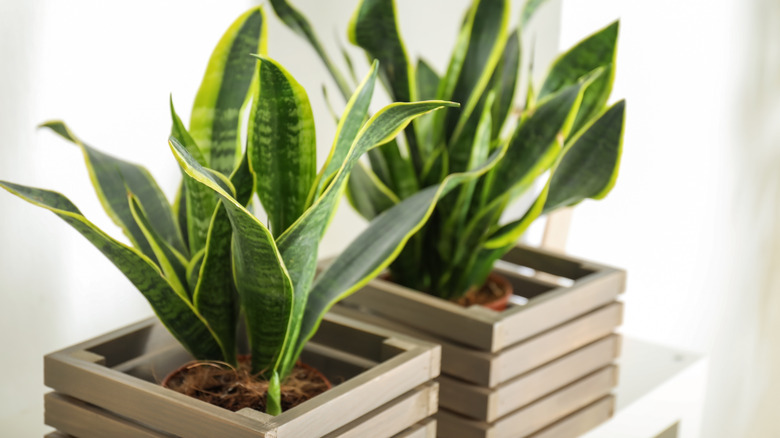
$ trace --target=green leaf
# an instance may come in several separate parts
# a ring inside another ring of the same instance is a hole
[[[251,172],[249,164],[249,159],[247,154],[243,154],[241,161],[234,171],[230,176],[230,181],[235,189],[235,198],[241,205],[246,206],[250,203],[254,190],[255,183],[254,174]]]
[[[199,277],[200,271],[205,253],[205,247],[204,249],[196,253],[189,261],[186,268],[187,281],[189,286],[190,290],[195,291]]]
[[[369,169],[368,169],[359,162],[354,168],[350,176],[347,187],[347,196],[350,203],[356,211],[369,221],[382,212],[390,208],[400,201],[396,195],[380,181],[378,177]]]
[[[440,80],[439,76],[427,62],[420,58],[417,65],[416,72],[417,98],[423,100],[430,100],[436,98]]]
[[[135,196],[131,194],[128,195],[128,200],[132,214],[148,241],[153,250],[165,278],[174,290],[185,300],[190,300],[191,298],[186,278],[186,261],[182,255],[177,253],[154,231],[145,212]]]
[[[492,232],[489,238],[484,244],[484,248],[490,250],[501,248],[514,244],[523,234],[533,222],[542,214],[549,190],[549,182],[547,183],[536,200],[521,218],[499,227],[496,231]]]
[[[293,290],[291,281],[270,231],[223,188],[215,174],[209,172],[201,166],[187,153],[186,148],[174,138],[170,138],[169,143],[179,164],[187,174],[216,193],[225,209],[232,227],[232,260],[235,282],[246,321],[251,354],[252,354],[252,372],[268,372],[279,369],[284,352],[285,339],[290,330],[290,318],[292,310]]]
[[[617,21],[591,35],[557,58],[551,67],[539,93],[539,100],[580,81],[583,77],[600,68],[606,69],[604,73],[594,79],[585,92],[571,133],[576,133],[594,117],[602,112],[611,92],[615,71],[615,62],[619,23]]]
[[[202,250],[205,244],[211,217],[217,204],[217,198],[213,193],[196,182],[182,171],[183,184],[181,195],[183,194],[186,231],[190,255]],[[177,138],[199,164],[205,166],[207,162],[194,140],[184,126],[176,112],[171,98],[170,107],[172,122],[171,136]]]
[[[420,186],[428,186],[436,184],[442,181],[449,173],[449,159],[446,147],[442,146],[435,149],[426,163],[420,176],[421,181]]]
[[[281,401],[281,387],[279,375],[275,370],[268,382],[268,386],[266,400],[266,413],[275,416],[281,414],[282,410]]]
[[[351,42],[365,50],[369,59],[375,59],[379,61],[380,77],[389,92],[391,99],[398,102],[409,102],[418,99],[416,95],[415,76],[407,56],[405,48],[398,29],[394,0],[361,0],[354,13],[348,27],[348,35]],[[410,156],[415,169],[422,169],[424,161],[413,128],[407,130],[406,137]]]
[[[338,123],[334,142],[327,158],[320,172],[317,176],[316,190],[311,193],[307,205],[311,205],[321,194],[332,177],[340,168],[367,116],[376,81],[378,64],[375,60],[370,70],[348,102],[346,107]]]
[[[278,245],[295,288],[296,312],[304,307],[297,305],[298,300],[305,304],[307,295],[315,272],[319,242],[337,205],[351,171],[359,159],[366,151],[390,141],[416,117],[443,107],[457,105],[453,103],[440,101],[429,101],[410,103],[395,103],[387,106],[375,114],[363,127],[347,153],[340,168],[323,194],[284,234],[277,239]],[[295,357],[291,355],[284,360],[287,365],[291,367]],[[300,326],[294,321],[299,321],[301,312],[293,316],[293,327]],[[298,335],[296,331],[290,340],[292,347]]]
[[[436,99],[440,80],[438,75],[426,61],[419,59],[416,70],[417,99],[423,100]],[[427,163],[431,161],[431,156],[435,150],[433,130],[434,114],[428,114],[415,120],[415,128],[421,156],[425,157],[424,170]]]
[[[587,198],[602,199],[611,189],[615,183],[621,152],[625,102],[621,100],[607,111],[574,139],[566,148],[554,166],[547,183],[535,201],[523,217],[502,226],[492,233],[489,239],[483,246],[487,249],[499,249],[515,243],[537,217],[558,207],[574,205]]]
[[[391,208],[371,222],[368,228],[355,239],[317,279],[311,291],[302,323],[301,332],[303,336],[298,341],[296,352],[300,352],[307,341],[312,337],[325,313],[337,302],[360,288],[383,270],[398,256],[408,239],[416,233],[425,223],[433,212],[437,201],[460,184],[478,177],[490,169],[501,158],[503,150],[497,152],[479,168],[467,173],[453,174],[447,177],[441,184],[424,189]]]
[[[183,254],[188,254],[169,203],[151,175],[144,167],[110,156],[87,145],[77,138],[62,121],[51,121],[40,125],[52,130],[81,148],[93,186],[105,211],[137,248],[150,259],[155,260],[155,256],[144,235],[132,215],[127,199],[127,190],[131,191],[138,199],[148,216],[150,222],[156,232],[173,248]]]
[[[559,207],[574,205],[587,198],[601,199],[609,193],[616,181],[622,148],[625,108],[625,101],[621,100],[609,109],[576,137],[566,149],[562,158],[551,178],[549,193],[544,208],[545,213]]]
[[[370,61],[374,59],[379,60],[380,70],[380,78],[390,92],[391,99],[395,101],[408,102],[412,100],[413,92],[412,82],[413,77],[407,55],[397,27],[395,5],[393,0],[361,0],[354,13],[348,27],[348,35],[351,42],[365,50]]]
[[[316,138],[312,113],[308,98],[304,89],[282,66],[270,59],[259,57],[258,91],[255,96],[250,116],[248,143],[250,169],[256,176],[256,190],[268,216],[274,236],[279,236],[300,217],[306,206],[307,197],[314,183],[316,175]]]
[[[407,158],[401,155],[400,149],[396,140],[392,140],[377,148],[370,151],[369,154],[379,154],[383,163],[385,163],[391,183],[386,185],[392,188],[399,198],[403,199],[417,192],[420,186],[418,181],[416,172],[412,162]]]
[[[277,16],[293,31],[308,41],[318,54],[336,83],[345,101],[349,100],[351,93],[350,88],[340,71],[335,66],[319,41],[307,19],[286,0],[271,0],[271,4]]]
[[[182,237],[183,241],[187,247],[189,243],[189,238],[187,229],[188,225],[186,199],[187,196],[185,192],[186,188],[182,179],[179,184],[172,207],[173,212],[177,225]]]
[[[442,202],[442,210],[447,217],[443,220],[444,234],[448,236],[456,236],[461,235],[474,192],[478,181],[474,180],[464,183],[456,192],[456,198],[446,198],[444,201],[451,199],[455,202]],[[471,153],[467,167],[467,171],[472,171],[479,168],[488,158],[490,145],[492,121],[491,110],[495,97],[495,93],[491,92],[487,99],[486,104],[482,112],[476,133],[473,138]],[[440,239],[439,244],[439,250],[442,255],[451,255],[454,251],[452,245],[456,243],[449,239]]]
[[[70,200],[58,193],[0,181],[1,187],[33,204],[50,210],[78,231],[109,259],[147,299],[160,320],[177,340],[197,359],[208,359],[212,360],[221,358],[221,350],[206,323],[202,320],[189,302],[176,293],[153,262],[137,250],[120,243],[106,234],[85,218]]]
[[[246,100],[255,69],[255,59],[248,55],[255,53],[265,53],[267,45],[265,19],[262,9],[256,6],[243,14],[233,23],[220,40],[212,54],[193,106],[190,124],[190,131],[197,144],[208,159],[210,167],[226,175],[230,174],[238,162],[241,149],[238,128],[241,109]]]
[[[582,94],[582,84],[575,84],[560,92],[538,106],[526,120],[518,126],[511,140],[504,160],[495,167],[490,199],[496,203],[503,196],[514,196],[526,190],[540,174],[546,171],[558,155],[562,142],[577,110]]]
[[[496,139],[499,135],[501,130],[504,125],[511,110],[515,95],[516,86],[519,74],[521,50],[520,40],[520,36],[517,30],[514,30],[507,40],[501,60],[494,73],[494,77],[491,81],[493,84],[492,88],[496,94],[496,99],[492,107],[493,111],[492,115],[493,121],[491,138]]]
[[[451,96],[444,97],[464,104],[460,111],[448,111],[445,120],[446,139],[457,140],[466,123],[469,119],[483,96],[504,49],[506,38],[509,15],[509,2],[505,0],[480,0],[475,2],[473,20],[470,26],[468,47]]]
[[[225,361],[236,366],[236,330],[238,318],[238,307],[237,292],[233,277],[233,268],[231,258],[232,227],[226,210],[223,206],[219,206],[214,213],[208,233],[208,237],[202,257],[198,267],[196,284],[194,288],[193,301],[196,308],[208,323],[219,340],[224,352]]]

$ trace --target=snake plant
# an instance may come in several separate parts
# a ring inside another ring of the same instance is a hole
[[[459,102],[462,106],[422,117],[404,131],[403,141],[393,141],[369,152],[367,163],[356,167],[348,183],[348,196],[354,208],[368,220],[399,204],[425,187],[440,183],[448,174],[476,169],[493,152],[500,151],[503,157],[489,172],[455,190],[438,203],[433,218],[413,237],[390,269],[394,282],[447,299],[456,299],[484,283],[495,261],[507,252],[535,219],[558,208],[574,205],[587,198],[602,199],[612,188],[616,179],[622,146],[625,102],[607,105],[614,77],[618,22],[612,24],[586,38],[556,59],[538,90],[529,82],[524,102],[518,102],[522,31],[544,0],[528,0],[521,9],[518,27],[510,32],[511,0],[474,0],[466,12],[446,71],[440,76],[423,58],[412,64],[400,34],[394,0],[360,0],[350,22],[347,37],[371,59],[381,60],[380,77],[391,98],[399,102],[420,99],[441,99]],[[349,93],[347,81],[323,49],[305,16],[285,0],[270,0],[275,12],[287,25],[309,41],[319,54],[345,97]],[[532,205],[522,217],[505,219],[507,207],[523,196],[532,198]]]
[[[416,117],[454,104],[442,101],[392,103],[369,118],[367,114],[379,69],[376,62],[351,96],[341,117],[328,159],[317,173],[315,135],[311,108],[305,90],[281,65],[262,54],[266,51],[265,17],[259,7],[242,15],[223,36],[212,55],[194,104],[188,130],[171,105],[172,131],[168,142],[184,176],[177,202],[170,204],[146,168],[103,153],[80,140],[64,123],[56,121],[43,124],[81,148],[97,195],[109,217],[123,230],[131,245],[123,244],[95,226],[67,198],[59,193],[1,181],[2,188],[61,217],[100,250],[143,294],[162,323],[195,358],[237,364],[237,326],[242,318],[247,328],[252,370],[270,381],[268,413],[279,414],[278,384],[291,370],[307,341],[313,336],[323,316],[336,301],[361,287],[394,259],[406,241],[430,216],[438,199],[462,183],[477,177],[497,162],[497,156],[475,171],[459,173],[406,199],[376,218],[315,280],[318,246],[354,167],[362,154],[392,139]],[[271,224],[267,226],[246,207],[256,192]],[[241,139],[246,130],[246,147]]]

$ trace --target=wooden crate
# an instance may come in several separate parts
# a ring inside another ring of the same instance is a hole
[[[45,422],[63,433],[81,438],[100,437],[169,437],[174,436],[199,437],[360,437],[371,431],[371,436],[390,437],[408,432],[436,412],[438,397],[438,384],[432,381],[439,373],[440,350],[437,346],[334,315],[329,315],[323,322],[317,335],[307,347],[302,358],[306,362],[320,369],[335,385],[332,389],[277,416],[272,416],[250,409],[232,412],[163,388],[156,383],[170,371],[191,358],[154,318],[44,357],[44,381],[54,392],[45,397]],[[423,434],[435,427],[435,423],[423,423]]]
[[[615,404],[615,397],[612,395],[608,395],[599,400],[560,420],[538,432],[531,435],[529,438],[575,438],[580,436],[609,419],[613,415]]]
[[[528,246],[518,245],[507,253],[496,267],[496,271],[506,276],[514,288],[514,294],[525,298],[529,301],[523,305],[511,303],[507,310],[498,312],[479,306],[465,307],[379,279],[374,280],[360,291],[343,300],[342,304],[364,309],[443,339],[480,351],[497,352],[612,302],[625,288],[625,271]],[[571,285],[561,285],[549,280],[549,276],[570,279]],[[533,270],[535,275],[523,275],[522,268]]]
[[[443,375],[439,377],[440,389],[440,406],[449,410],[478,420],[492,422],[579,379],[612,363],[618,356],[620,345],[620,336],[612,334],[520,376],[504,383],[493,389],[473,384],[454,378]]]
[[[495,269],[513,284],[515,294],[527,300],[513,300],[506,311],[498,312],[480,306],[462,307],[450,302],[382,280],[375,280],[334,308],[333,312],[439,344],[442,348],[442,368],[440,402],[441,411],[437,418],[441,436],[494,436],[496,430],[506,430],[523,410],[589,374],[614,362],[619,354],[619,336],[613,334],[622,321],[623,305],[617,298],[624,291],[626,276],[624,271],[540,249],[519,245],[506,254]],[[552,421],[570,413],[551,412],[548,416]],[[584,414],[581,418],[595,418]],[[609,390],[597,395],[603,397]],[[571,424],[584,424],[573,420]]]
[[[565,420],[567,416],[577,413],[593,403],[610,396],[610,392],[617,382],[617,367],[610,365],[561,389],[509,414],[494,422],[487,422],[470,419],[464,416],[442,409],[435,415],[438,421],[438,434],[442,437],[477,438],[520,438],[527,437],[535,433],[542,433],[545,429]],[[575,428],[564,424],[561,428]],[[578,420],[577,423],[582,424],[586,420]],[[589,420],[593,416],[584,414]],[[548,435],[558,437],[563,435]]]

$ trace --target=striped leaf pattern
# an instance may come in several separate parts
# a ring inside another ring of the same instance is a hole
[[[143,253],[154,260],[155,256],[143,233],[135,222],[127,200],[127,191],[132,192],[137,198],[155,227],[155,231],[173,248],[183,254],[188,254],[168,201],[149,172],[143,167],[114,157],[91,147],[78,139],[62,121],[51,121],[40,125],[52,130],[81,148],[91,180],[104,210],[123,231],[133,244],[140,248]]]
[[[615,182],[620,148],[606,148],[596,155],[603,166],[575,166],[562,163],[553,185],[546,184],[533,206],[521,219],[501,224],[502,212],[519,196],[537,186],[538,179],[559,161],[567,147],[604,112],[612,88],[618,28],[617,22],[593,34],[556,59],[538,93],[530,79],[524,101],[516,100],[520,73],[523,31],[547,0],[524,0],[519,11],[519,27],[511,31],[508,27],[512,1],[506,0],[473,0],[465,14],[446,71],[440,76],[422,59],[411,69],[400,33],[394,0],[359,0],[347,30],[348,38],[365,51],[369,59],[381,60],[380,76],[390,95],[398,100],[415,98],[451,100],[463,104],[458,110],[441,111],[415,121],[414,129],[405,131],[405,142],[393,141],[368,153],[370,168],[356,168],[347,190],[352,207],[369,220],[398,205],[394,200],[403,201],[444,180],[448,173],[468,171],[489,153],[506,147],[506,155],[492,170],[436,203],[438,212],[410,241],[401,258],[389,267],[394,279],[403,285],[445,298],[456,298],[485,280],[493,261],[509,249],[508,239],[516,239],[538,216],[553,209],[582,199],[577,193],[564,189],[584,177],[590,182],[589,197],[598,198],[592,191],[602,188],[598,195],[605,195]],[[618,117],[603,120],[611,132],[622,134]],[[544,204],[548,192],[552,201]]]
[[[274,236],[279,236],[300,217],[305,208],[308,195],[316,176],[316,140],[313,117],[307,94],[301,85],[282,67],[274,61],[260,57],[258,64],[258,84],[251,112],[248,138],[249,166],[253,173],[259,175],[255,182],[258,195],[268,215]]]
[[[240,157],[241,146],[238,140],[239,115],[246,100],[255,70],[255,60],[247,55],[254,54],[265,54],[267,45],[265,19],[262,9],[258,7],[251,9],[239,17],[230,27],[220,40],[212,54],[193,106],[190,124],[190,133],[213,169],[227,175],[233,171]]]
[[[190,303],[176,291],[166,280],[163,274],[149,258],[135,249],[118,242],[100,230],[83,216],[72,202],[59,193],[0,181],[0,187],[35,205],[42,207],[51,211],[79,232],[110,260],[146,298],[160,320],[177,340],[195,357],[201,359],[221,358],[222,354],[220,347],[208,325],[197,313]]]
[[[269,230],[224,188],[214,173],[209,172],[199,164],[175,138],[170,138],[171,149],[183,170],[192,178],[211,190],[218,196],[230,222],[232,230],[232,264],[239,297],[246,321],[252,360],[252,372],[278,370],[282,356],[282,347],[286,338],[292,310],[293,290],[292,285],[280,253]]]
[[[209,228],[210,220],[217,203],[217,199],[210,191],[206,190],[182,171],[182,183],[180,196],[183,201],[184,220],[179,220],[180,227],[187,238],[187,242],[190,253],[194,254],[204,248]],[[176,113],[171,99],[170,105],[172,120],[171,136],[179,139],[193,157],[202,165],[207,165],[206,159]]]
[[[324,314],[338,301],[359,289],[388,266],[399,253],[408,239],[422,227],[434,211],[437,201],[461,184],[474,179],[491,169],[500,159],[504,151],[500,150],[495,153],[479,167],[469,172],[449,175],[440,184],[423,189],[414,195],[389,209],[370,223],[368,228],[351,243],[318,278],[311,291],[301,329],[302,336],[297,344],[296,351],[300,352],[305,344],[314,334]]]
[[[585,39],[563,54],[554,62],[539,92],[539,100],[579,81],[594,71],[601,68],[607,70],[599,76],[588,87],[583,97],[583,101],[572,132],[574,134],[597,115],[602,112],[611,92],[615,71],[616,46],[620,22],[616,21]]]

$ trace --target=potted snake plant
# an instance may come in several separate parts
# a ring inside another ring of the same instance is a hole
[[[368,220],[397,205],[426,186],[439,183],[450,174],[478,168],[489,154],[500,151],[502,157],[491,170],[448,194],[437,205],[431,219],[410,240],[399,257],[390,266],[386,281],[377,280],[344,302],[353,306],[340,311],[428,338],[443,345],[441,413],[438,422],[444,436],[473,429],[473,436],[487,436],[522,421],[524,411],[519,408],[596,370],[609,365],[618,351],[611,333],[620,322],[621,306],[614,300],[624,287],[623,271],[515,243],[535,219],[561,208],[606,196],[615,184],[622,147],[625,101],[608,104],[615,73],[618,21],[583,39],[553,62],[539,87],[529,80],[523,101],[519,101],[522,32],[544,1],[528,0],[520,11],[519,27],[510,31],[511,0],[474,0],[466,12],[448,66],[442,75],[422,59],[412,64],[400,34],[394,0],[360,0],[347,29],[348,39],[371,59],[380,59],[380,76],[391,99],[403,101],[431,98],[458,101],[462,106],[422,117],[404,130],[402,137],[368,153],[368,160],[353,171],[347,193],[354,208]],[[270,1],[279,17],[313,45],[345,96],[350,88],[347,80],[324,51],[303,14],[285,0]],[[560,374],[520,396],[512,387],[529,370],[544,365],[561,368],[560,359],[570,372]],[[567,327],[568,338],[554,332],[539,342],[549,347],[517,361],[534,337],[557,326]],[[607,394],[614,382],[606,371],[599,386],[574,406],[579,408]],[[601,339],[595,359],[580,367],[572,354]],[[517,201],[530,198],[530,205],[522,216],[507,219],[507,208]],[[514,266],[495,263],[501,259],[537,272],[529,278]],[[573,412],[571,407],[552,410],[553,416]],[[506,304],[512,289],[522,299]],[[512,437],[520,430],[510,427]]]
[[[435,412],[438,348],[324,314],[337,301],[359,289],[395,258],[406,240],[429,218],[439,197],[490,169],[497,157],[478,170],[453,175],[380,214],[316,280],[318,246],[357,160],[366,152],[391,140],[416,117],[455,104],[443,101],[391,103],[369,118],[367,113],[379,70],[376,61],[349,99],[326,162],[317,173],[314,122],[306,92],[285,68],[266,56],[265,18],[261,8],[253,8],[234,21],[214,50],[195,101],[188,129],[177,115],[171,102],[172,130],[168,143],[184,177],[176,201],[171,205],[145,167],[116,158],[86,144],[60,120],[43,124],[80,148],[99,198],[106,212],[123,231],[131,245],[116,240],[89,221],[69,199],[56,192],[0,181],[2,188],[57,215],[83,235],[115,265],[148,300],[157,317],[46,357],[45,383],[57,391],[46,396],[46,422],[68,434],[87,437],[101,434],[160,431],[181,436],[286,436],[319,435],[373,425],[389,437]],[[307,401],[327,386],[323,374],[302,372],[301,356],[346,382]],[[224,407],[217,407],[149,382],[189,359],[200,361],[175,371],[166,386]],[[268,217],[268,227],[252,213],[252,196],[256,193]],[[414,402],[426,407],[405,416],[397,416],[391,410]],[[246,115],[246,147],[240,141]]]

